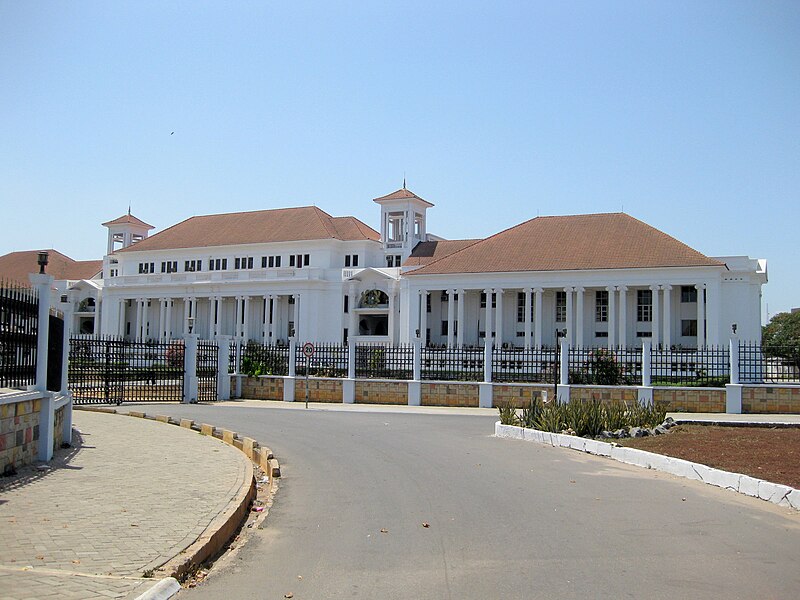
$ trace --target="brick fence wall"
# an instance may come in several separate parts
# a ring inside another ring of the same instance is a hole
[[[638,400],[638,389],[635,387],[602,387],[580,386],[570,386],[570,401],[585,401],[598,400],[604,403],[617,402],[636,403]]]
[[[668,388],[653,388],[653,400],[657,403],[667,403],[667,411],[678,412],[726,413],[726,390],[713,388]]]
[[[316,402],[320,402],[343,403],[342,379],[329,378],[316,378],[310,377],[308,381],[309,385],[309,401]],[[303,377],[297,377],[295,385],[295,401],[305,401],[305,389],[306,379]]]
[[[24,400],[24,401],[0,404],[0,475],[8,469],[31,463],[37,459],[38,453],[39,427],[40,420],[41,400]]]
[[[265,400],[283,400],[284,379],[277,377],[242,377],[242,383],[241,394],[243,398],[247,398]],[[232,389],[235,389],[235,385],[232,385]]]
[[[800,386],[793,387],[746,386],[742,387],[742,413],[769,413],[800,414]]]
[[[356,380],[355,387],[355,403],[385,404],[404,405],[408,404],[408,383],[403,381],[364,380]]]
[[[508,403],[517,408],[521,408],[528,405],[531,401],[535,394],[539,394],[542,399],[549,399],[553,397],[553,385],[503,384],[494,384],[492,389],[493,407],[503,403]]]
[[[421,384],[421,405],[428,406],[469,407],[479,407],[479,385],[472,383],[439,382],[433,383],[426,382]]]

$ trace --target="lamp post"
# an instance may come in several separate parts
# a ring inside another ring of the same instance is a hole
[[[187,318],[188,330],[188,334],[192,335],[195,320],[195,316],[190,316]]]
[[[49,261],[48,262],[49,253],[46,251],[40,251],[37,255],[37,262],[39,266],[39,275],[45,275],[45,269]]]

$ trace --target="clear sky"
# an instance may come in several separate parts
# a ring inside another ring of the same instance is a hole
[[[800,1],[581,2],[256,2],[27,2],[0,0],[0,253],[51,246],[79,260],[103,256],[107,231],[99,225],[128,211],[161,229],[193,215],[315,204],[333,215],[355,215],[377,229],[379,210],[370,200],[400,187],[405,173],[409,188],[437,206],[429,212],[429,231],[447,238],[483,237],[538,215],[625,211],[711,256],[741,254],[768,259],[770,281],[764,288],[764,307],[772,314],[800,304]]]

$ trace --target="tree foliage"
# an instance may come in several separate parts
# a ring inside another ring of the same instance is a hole
[[[800,366],[800,311],[792,313],[777,313],[762,330],[762,345],[766,355],[780,358]]]

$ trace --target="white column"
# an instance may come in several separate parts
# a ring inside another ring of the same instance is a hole
[[[493,289],[486,289],[484,292],[486,300],[485,309],[485,344],[491,344],[492,336],[492,299]]]
[[[453,330],[454,326],[454,290],[450,289],[447,290],[448,298],[447,306],[448,310],[447,322],[448,326],[447,337],[447,347],[451,349],[454,345],[454,334]]]
[[[660,288],[656,285],[650,286],[652,298],[652,307],[651,338],[652,344],[654,348],[658,349],[660,338],[659,323],[660,325]]]
[[[566,341],[569,346],[574,346],[574,329],[573,325],[574,321],[573,292],[571,287],[566,287],[564,290],[566,294],[566,328],[567,332]]]
[[[541,348],[542,344],[542,303],[543,289],[538,287],[534,289],[535,295],[535,302],[534,313],[535,321],[534,342],[537,349]]]
[[[669,350],[671,343],[671,304],[672,286],[667,284],[664,288],[664,305],[663,310],[664,314],[663,337],[663,345],[666,350]]]
[[[266,345],[270,343],[269,321],[270,321],[269,315],[272,295],[263,295],[263,304],[262,323],[261,330],[262,344]]]
[[[464,344],[464,335],[465,331],[464,324],[464,315],[465,293],[465,289],[458,289],[456,292],[458,296],[457,309],[456,346],[459,348],[463,348]]]
[[[426,345],[427,339],[426,335],[427,325],[427,306],[428,290],[420,290],[420,339],[424,348]]]
[[[214,339],[216,335],[215,316],[216,300],[214,296],[210,296],[208,299],[209,308],[208,325],[208,339]]]
[[[119,303],[118,327],[117,334],[124,337],[126,329],[126,319],[127,299],[123,298],[120,298]]]
[[[141,298],[137,298],[136,301],[137,310],[136,319],[136,326],[134,332],[134,339],[137,340],[141,339],[142,326],[143,318],[143,302]]]
[[[496,323],[495,348],[502,348],[503,340],[503,297],[504,289],[496,289]]]
[[[706,284],[706,306],[705,310],[706,316],[706,344],[712,346],[717,346],[721,343],[719,334],[720,330],[720,312],[719,308],[720,292],[720,283],[716,281]],[[729,331],[727,323],[725,331]]]
[[[585,288],[581,287],[577,287],[576,290],[577,297],[576,308],[576,323],[575,327],[576,331],[576,345],[580,348],[584,348],[584,302]]]
[[[393,285],[390,285],[388,292],[388,333],[390,342],[394,344],[395,336],[395,331],[396,291]]]
[[[243,343],[248,343],[250,334],[249,328],[250,314],[250,297],[246,295],[243,299],[243,320],[242,329]]]
[[[191,301],[189,297],[185,297],[184,300],[183,334],[185,335],[188,334],[188,327],[189,317],[191,316],[190,312],[191,306]]]
[[[358,296],[355,287],[351,286],[349,293],[348,309],[349,311],[349,323],[348,327],[349,337],[355,336],[359,335],[358,324],[356,309],[358,305]]]
[[[295,293],[297,294],[293,294],[294,302],[294,324],[295,338],[303,343],[305,339],[304,337],[300,337],[302,333],[305,337],[306,333],[300,329],[300,310],[301,298],[299,293]]]
[[[699,284],[695,286],[697,290],[697,344],[698,348],[705,347],[706,345],[705,326],[705,304],[704,300],[705,296],[705,284]]]
[[[531,343],[531,288],[523,288],[524,300],[523,308],[524,312],[524,345],[525,349],[530,349]]]
[[[627,286],[619,286],[619,332],[618,345],[624,349],[627,345]]]
[[[96,302],[95,309],[93,327],[93,335],[97,336],[100,334],[101,326],[101,311],[104,304],[100,301],[100,297],[98,293],[98,297]]]
[[[613,350],[616,345],[616,335],[615,337],[616,329],[616,291],[614,286],[608,286],[606,289],[608,293],[609,304],[608,307],[608,348]]]
[[[165,328],[165,338],[168,342],[172,337],[172,316],[174,305],[174,298],[166,298]]]
[[[237,343],[241,341],[241,328],[240,324],[241,318],[241,304],[242,296],[236,296],[235,299],[234,322],[234,336]]]
[[[38,297],[36,367],[35,390],[42,391],[47,391],[49,320],[51,296],[51,288],[54,280],[53,276],[43,273],[29,274],[29,280],[36,291]],[[44,435],[44,443],[40,441],[38,454],[42,455],[42,448],[47,449],[48,436]],[[50,451],[46,460],[52,456],[52,441],[50,441]],[[51,418],[50,423],[50,430],[53,426]],[[50,398],[45,398],[42,403],[43,404]],[[42,417],[46,414],[43,408]],[[65,328],[65,336],[69,335]],[[51,435],[48,440],[53,440]]]
[[[158,340],[163,343],[164,339],[165,313],[165,299],[160,297],[159,302],[159,321]]]

